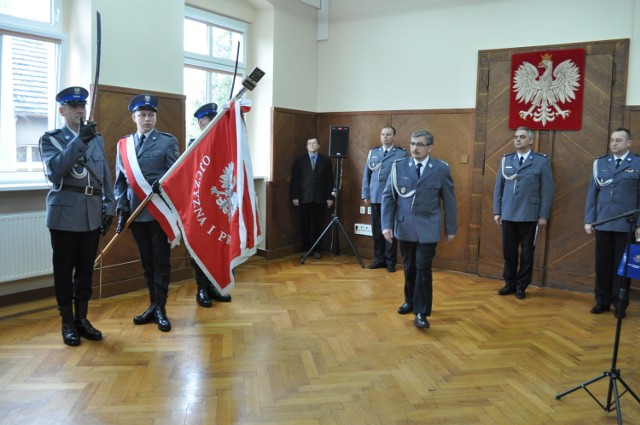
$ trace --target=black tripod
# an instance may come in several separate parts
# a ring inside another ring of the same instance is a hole
[[[637,220],[637,216],[640,210],[635,210],[607,219],[592,223],[592,227],[622,218],[626,218],[630,225],[630,229],[627,236],[627,240],[625,252],[625,260],[622,277],[622,282],[619,294],[620,304],[617,314],[617,320],[612,359],[610,370],[604,372],[600,375],[581,384],[555,396],[558,399],[581,388],[582,388],[602,407],[605,412],[611,412],[615,408],[617,415],[618,424],[622,424],[622,413],[620,403],[620,397],[629,392],[640,404],[640,399],[621,377],[621,371],[616,367],[621,329],[622,319],[625,315],[625,311],[628,303],[630,281],[627,279],[627,275],[630,251],[630,246],[635,230]],[[601,403],[589,390],[587,386],[602,379],[609,377],[609,383],[606,404]],[[625,390],[621,393],[619,393],[617,381],[621,383]]]
[[[340,228],[362,268],[366,267],[344,228],[341,223],[338,216],[338,209],[339,195],[341,176],[341,170],[342,158],[337,157],[336,160],[336,171],[334,179],[334,188],[335,198],[331,222],[327,226],[322,233],[314,243],[309,250],[300,261],[302,265],[322,239],[332,226],[336,225]],[[337,246],[338,235],[334,234],[332,238],[335,237]]]

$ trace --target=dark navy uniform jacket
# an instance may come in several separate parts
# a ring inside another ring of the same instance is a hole
[[[391,166],[394,161],[401,159],[407,156],[407,151],[403,148],[394,145],[389,150],[386,156],[384,156],[384,148],[381,146],[374,147],[370,151],[363,171],[361,199],[369,199],[371,203],[382,203],[382,194],[389,175],[391,171]]]
[[[65,125],[63,128],[47,132],[41,138],[42,159],[45,165],[47,178],[53,185],[47,196],[46,226],[55,230],[82,232],[97,230],[102,224],[103,204],[107,215],[115,215],[115,204],[111,177],[103,139],[99,134],[86,144]],[[88,185],[94,189],[86,189]],[[94,190],[94,194],[87,194]]]
[[[552,201],[555,189],[550,162],[546,155],[530,151],[528,156],[520,167],[518,153],[507,154],[503,157],[498,171],[494,189],[493,208],[494,215],[500,215],[503,220],[518,222],[537,222],[539,218],[549,219]]]
[[[444,217],[444,230],[446,235],[453,235],[457,234],[456,215],[456,203],[454,191],[454,186],[449,167],[445,162],[429,157],[420,177],[418,179],[414,158],[408,157],[395,162],[396,174],[395,185],[392,172],[386,184],[382,196],[382,229],[393,229],[394,235],[398,240],[426,243],[436,243],[440,240],[442,223]]]
[[[172,135],[168,133],[158,132],[155,128],[145,140],[137,155],[137,159],[142,173],[149,184],[151,184],[162,177],[176,161],[179,156],[178,143],[177,139]],[[135,211],[142,201],[136,197],[127,179],[126,173],[123,165],[120,152],[118,151],[116,166],[116,178],[114,191],[117,203],[117,210],[131,212]],[[135,219],[135,221],[145,222],[155,220],[150,212],[145,208]],[[139,136],[133,135],[134,139]]]
[[[629,153],[616,170],[615,165],[614,155],[603,156],[595,160],[587,195],[584,222],[588,224],[632,211],[640,209],[640,157]],[[620,219],[597,226],[596,230],[607,231],[626,232],[630,230],[625,218]]]

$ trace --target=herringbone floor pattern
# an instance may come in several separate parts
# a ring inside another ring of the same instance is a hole
[[[617,424],[615,411],[606,413],[582,388],[556,401],[555,395],[610,370],[616,321],[611,313],[591,316],[592,295],[537,287],[529,287],[526,300],[496,296],[500,281],[451,272],[435,272],[435,300],[430,329],[422,331],[412,326],[413,315],[400,316],[395,310],[402,301],[402,273],[361,269],[353,257],[326,257],[300,265],[297,256],[271,261],[256,258],[238,268],[232,302],[207,309],[196,306],[193,280],[171,285],[168,313],[174,329],[168,333],[159,332],[155,325],[134,326],[130,319],[147,307],[147,295],[142,291],[91,302],[89,318],[106,335],[102,342],[83,341],[79,348],[62,345],[59,319],[52,300],[0,310],[0,420],[0,424],[250,424],[255,425],[426,424]],[[623,380],[640,394],[640,308],[632,302],[623,324],[618,364]],[[640,406],[628,393],[621,398],[624,424],[640,424]],[[602,402],[606,402],[608,378],[587,386]]]

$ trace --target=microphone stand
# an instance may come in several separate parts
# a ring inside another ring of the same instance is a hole
[[[630,227],[627,235],[627,239],[625,251],[623,271],[619,294],[619,300],[620,304],[617,313],[617,319],[612,358],[611,364],[611,368],[600,375],[582,383],[562,393],[556,395],[556,400],[581,388],[585,390],[606,413],[616,410],[618,424],[622,425],[622,413],[620,403],[620,399],[625,393],[629,392],[635,399],[640,404],[640,399],[621,377],[621,371],[617,367],[617,358],[621,331],[622,319],[625,315],[625,311],[628,305],[630,281],[627,277],[630,249],[640,209],[591,223],[592,227],[623,218],[626,218]],[[587,387],[591,384],[608,377],[609,383],[607,395],[606,404],[601,403],[591,392]],[[623,385],[624,391],[619,394],[618,381]]]
[[[333,207],[332,220],[327,226],[308,251],[299,262],[304,265],[305,260],[309,257],[324,236],[334,225],[338,226],[344,235],[361,267],[365,269],[365,265],[361,258],[358,254],[355,247],[350,239],[348,234],[341,223],[338,214],[338,206],[341,177],[341,166],[343,158],[337,157],[336,160],[336,171],[334,179],[334,187],[335,199]],[[331,239],[335,236],[336,244],[339,244],[338,238],[339,234],[334,234]],[[337,255],[339,255],[339,251],[338,249]]]

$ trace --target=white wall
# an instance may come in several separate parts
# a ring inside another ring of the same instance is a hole
[[[95,10],[100,11],[102,19],[102,52],[100,76],[100,84],[171,93],[183,93],[183,34],[184,0],[93,0]]]
[[[640,19],[639,0],[541,0],[533,2],[525,0],[469,0],[441,2],[371,13],[364,13],[330,21],[330,39],[319,43],[318,112],[345,111],[468,108],[475,108],[477,57],[479,50],[569,43],[623,38],[640,37]],[[634,75],[640,68],[640,47],[632,42],[631,47],[627,104],[640,104],[640,88]]]

